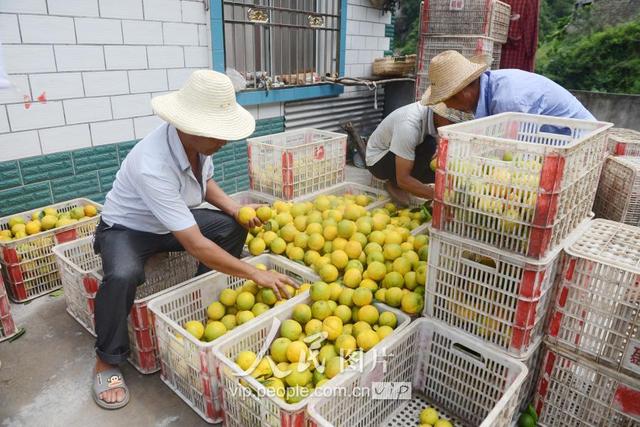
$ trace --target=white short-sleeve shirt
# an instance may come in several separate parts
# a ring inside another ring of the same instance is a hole
[[[424,106],[419,102],[414,102],[392,112],[382,121],[371,135],[367,143],[366,156],[366,166],[372,166],[385,156],[389,151],[407,160],[415,161],[415,148],[423,142],[427,134],[436,137],[437,133],[433,121],[433,111],[428,107]]]
[[[108,225],[118,224],[134,230],[160,234],[183,230],[197,224],[190,210],[204,202],[207,181],[213,176],[213,164],[210,156],[200,155],[202,183],[198,183],[193,173],[182,144],[174,126],[165,122],[143,139],[129,152],[116,176],[112,189],[107,195],[102,214],[103,221]]]

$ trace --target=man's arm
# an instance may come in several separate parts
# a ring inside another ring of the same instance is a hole
[[[206,201],[226,213],[235,218],[241,206],[237,203],[222,190],[213,179],[208,179],[205,196]]]
[[[241,206],[237,203],[222,190],[213,179],[208,179],[205,197],[205,201],[206,201],[234,218],[238,221],[238,212]],[[259,219],[256,217],[247,224],[240,224],[248,228],[257,227],[262,225]],[[255,209],[256,209],[258,205],[249,205]]]
[[[173,233],[176,238],[184,248],[188,252],[212,270],[254,281],[260,286],[271,288],[278,296],[291,297],[287,292],[284,286],[288,284],[295,286],[294,282],[288,277],[282,274],[276,272],[259,270],[253,266],[238,259],[228,253],[213,242],[202,235],[197,225],[195,225],[180,231],[174,231]]]
[[[413,169],[414,161],[408,160],[396,155],[396,180],[399,187],[404,190],[418,197],[432,200],[434,195],[434,190],[432,185],[424,184],[412,176],[411,173]]]

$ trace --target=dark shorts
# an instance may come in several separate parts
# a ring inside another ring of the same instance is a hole
[[[435,173],[431,170],[429,165],[433,156],[436,151],[436,146],[435,139],[431,137],[427,137],[427,139],[416,147],[414,164],[411,176],[426,184],[435,182]],[[397,186],[396,171],[396,155],[389,150],[378,162],[371,166],[367,166],[368,170],[377,178],[383,180],[388,180]]]

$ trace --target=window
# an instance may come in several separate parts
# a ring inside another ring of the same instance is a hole
[[[235,82],[244,88],[244,93],[239,93],[239,100],[245,104],[291,100],[342,93],[342,88],[334,85],[321,85],[323,76],[338,76],[344,68],[344,36],[346,0],[221,0],[224,44],[224,68],[216,63],[216,56],[214,51],[214,68],[226,71]],[[299,89],[313,87],[317,90],[303,91]],[[212,31],[216,32],[214,20],[212,16]],[[294,93],[285,89],[297,89]],[[290,94],[283,97],[281,91]],[[317,86],[327,86],[321,90]]]

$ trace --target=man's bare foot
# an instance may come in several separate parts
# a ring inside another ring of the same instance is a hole
[[[402,207],[408,206],[410,202],[410,197],[408,193],[394,185],[390,180],[385,183],[385,189],[390,195],[393,201],[398,205]]]
[[[105,402],[110,403],[117,403],[122,402],[125,398],[126,394],[124,388],[120,387],[100,393],[99,398]],[[115,366],[103,362],[100,358],[96,356],[96,360],[95,371],[97,373],[105,371],[114,367]]]

